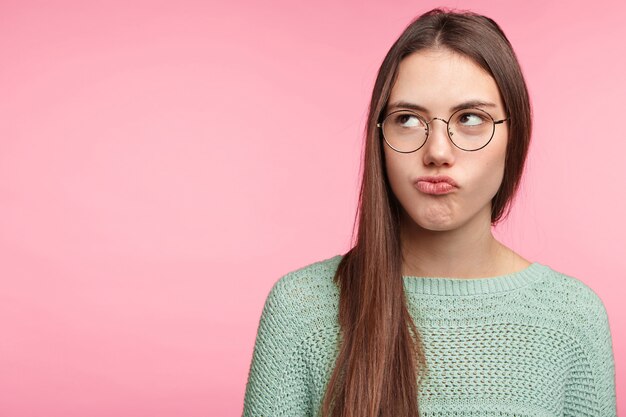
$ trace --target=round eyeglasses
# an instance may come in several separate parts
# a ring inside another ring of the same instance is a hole
[[[441,118],[435,117],[429,121],[420,115],[410,110],[399,110],[389,113],[381,123],[377,123],[377,127],[381,128],[384,140],[394,150],[401,153],[411,153],[420,149],[425,143],[428,137],[431,123],[436,119],[446,123],[448,136],[452,143],[458,148],[465,151],[476,151],[482,149],[490,142],[494,135],[496,125],[511,119],[508,117],[501,120],[495,121],[491,115],[485,111],[477,108],[463,108],[454,112],[447,121]]]

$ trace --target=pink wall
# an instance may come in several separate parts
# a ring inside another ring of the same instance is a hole
[[[225,2],[219,6],[202,1],[154,2],[42,2],[2,0],[0,12],[0,415],[10,417],[43,416],[237,416],[241,414],[244,390],[261,309],[271,285],[286,272],[347,250],[355,210],[362,130],[375,73],[387,49],[413,17],[441,3],[430,1],[362,2]],[[524,187],[509,221],[497,229],[497,236],[524,256],[580,278],[602,297],[609,313],[616,357],[618,408],[626,410],[625,371],[626,346],[624,294],[626,287],[626,227],[624,109],[626,94],[625,4],[620,1],[572,2],[520,1],[450,1],[444,5],[469,8],[492,16],[504,28],[517,51],[532,94],[536,125]]]

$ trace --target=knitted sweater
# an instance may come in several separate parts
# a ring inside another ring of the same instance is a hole
[[[614,356],[607,312],[600,297],[581,281],[536,262],[519,272],[494,277],[471,279],[403,276],[403,280],[410,312],[423,340],[428,372],[418,389],[420,417],[468,416],[581,417],[616,417]],[[332,278],[343,255],[338,255],[286,274],[275,283],[268,295],[260,320],[245,392],[243,417],[294,417],[319,415],[323,396],[337,356],[339,290]]]

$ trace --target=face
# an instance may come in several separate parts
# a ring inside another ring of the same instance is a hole
[[[496,125],[494,135],[489,144],[480,150],[468,152],[456,147],[449,139],[445,123],[434,119],[430,124],[428,139],[420,149],[412,153],[398,153],[384,142],[384,153],[388,178],[393,192],[402,206],[402,224],[423,231],[450,231],[470,225],[490,225],[491,200],[499,188],[503,177],[508,129],[507,122]],[[398,76],[391,92],[385,115],[399,109],[412,110],[428,121],[435,117],[447,120],[459,104],[470,102],[480,102],[485,103],[474,107],[487,111],[496,121],[507,118],[497,85],[492,77],[469,58],[446,49],[430,49],[416,52],[404,58],[400,64]],[[448,194],[429,194],[425,188],[428,184],[415,185],[417,177],[443,175],[451,177],[457,185]],[[399,102],[411,103],[419,106],[421,110],[394,105]]]

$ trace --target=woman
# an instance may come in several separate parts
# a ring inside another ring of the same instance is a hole
[[[493,20],[473,13],[452,13],[437,9],[423,15],[410,24],[390,49],[379,71],[370,105],[356,245],[348,252],[284,275],[272,288],[262,314],[244,400],[244,416],[322,416],[326,417],[441,416],[615,416],[615,378],[611,335],[605,307],[597,295],[582,282],[536,262],[530,262],[493,238],[491,227],[505,216],[520,182],[530,140],[531,118],[527,89],[515,55],[503,32]]]

